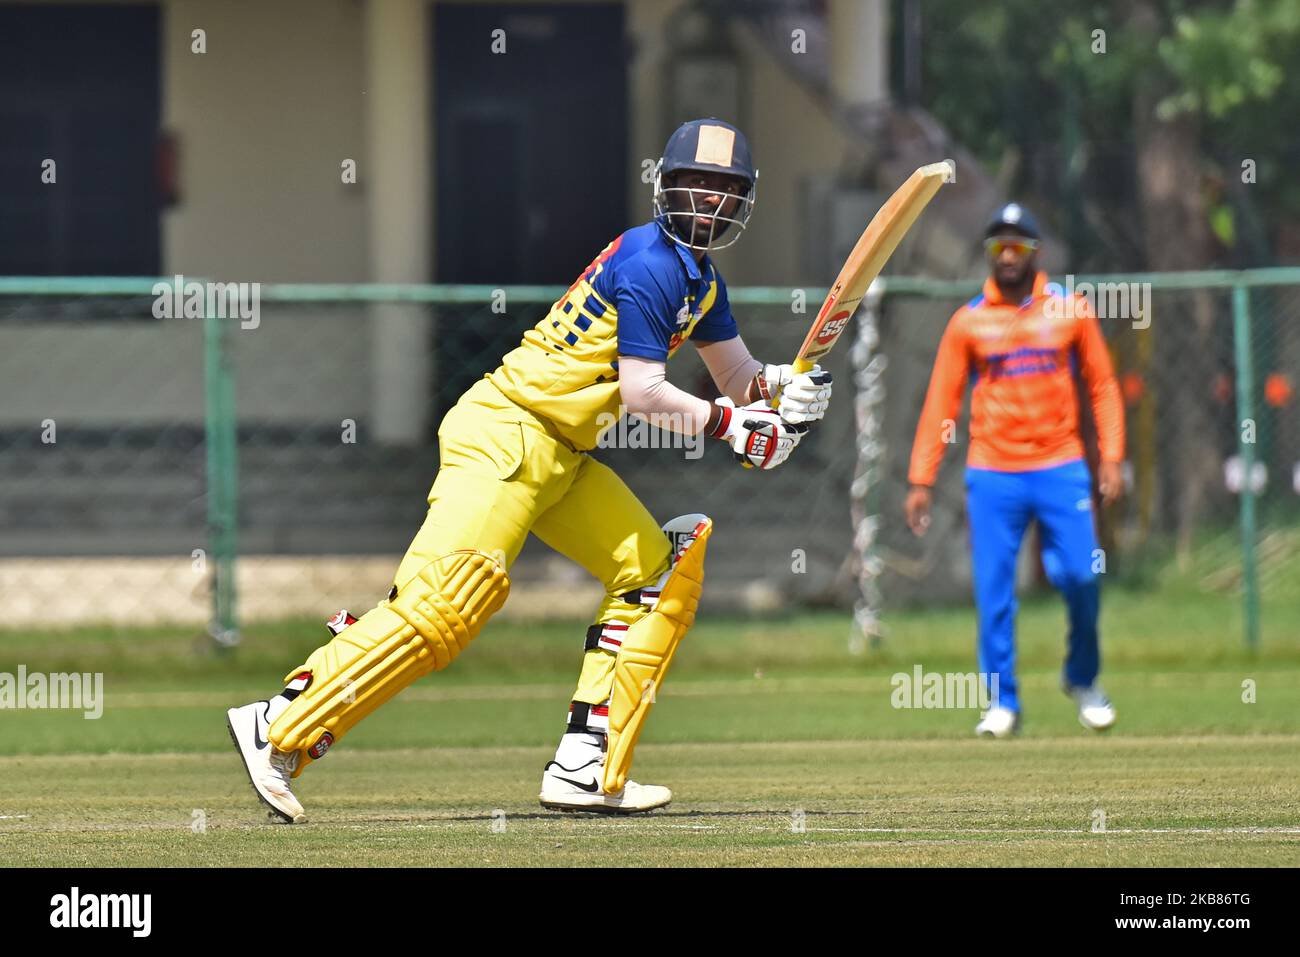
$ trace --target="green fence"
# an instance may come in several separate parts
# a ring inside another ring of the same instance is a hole
[[[154,622],[192,615],[201,601],[216,639],[233,644],[241,621],[296,613],[329,615],[338,605],[373,601],[420,520],[436,464],[436,421],[466,386],[490,369],[561,293],[561,288],[344,285],[263,285],[257,326],[221,317],[155,319],[153,279],[0,279],[0,496],[7,532],[0,546],[7,596],[30,596],[11,620],[19,627],[39,627],[51,593],[60,596],[67,621]],[[1247,642],[1300,633],[1296,622],[1300,429],[1292,386],[1300,372],[1300,269],[1075,278],[1145,290],[1146,309],[1101,320],[1123,386],[1128,422],[1131,487],[1126,500],[1101,518],[1111,573],[1122,587],[1201,590],[1219,597],[1216,613]],[[711,589],[704,607],[774,608],[786,604],[867,605],[887,622],[891,606],[969,599],[960,478],[964,442],[950,452],[936,492],[935,533],[918,542],[905,532],[899,517],[911,440],[939,334],[951,314],[980,284],[891,277],[830,360],[838,387],[831,415],[783,468],[759,475],[737,469],[720,445],[685,463],[680,449],[599,449],[658,516],[706,510],[720,523],[710,554]],[[824,289],[736,288],[730,295],[750,351],[768,362],[788,357],[800,342]],[[549,582],[551,605],[568,609],[565,591],[584,584],[530,545],[521,579]],[[709,387],[702,365],[684,349],[669,367],[674,382],[701,394]],[[91,584],[72,596],[57,583],[71,560]]]

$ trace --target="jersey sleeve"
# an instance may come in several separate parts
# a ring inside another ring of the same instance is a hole
[[[715,296],[710,307],[698,321],[691,333],[691,340],[699,343],[718,342],[733,339],[739,335],[737,326],[731,311],[726,286],[720,275],[714,270],[712,274],[716,290]]]
[[[664,288],[672,283],[670,279],[656,275],[649,267],[644,257],[638,257],[621,264],[614,288],[618,330],[618,354],[664,362],[668,359],[669,343],[676,324],[676,309],[685,302],[682,296],[674,296],[675,290]]]
[[[909,469],[909,482],[914,485],[933,486],[947,445],[944,440],[946,422],[955,423],[959,415],[968,377],[969,361],[964,331],[960,320],[963,310],[959,310],[950,320],[940,342],[924,404],[915,434]]]
[[[1125,425],[1122,398],[1109,353],[1097,320],[1084,299],[1080,298],[1081,312],[1076,348],[1082,377],[1087,385],[1094,419],[1097,429],[1099,455],[1102,462],[1120,462],[1124,459]]]

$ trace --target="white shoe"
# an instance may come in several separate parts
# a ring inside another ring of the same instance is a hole
[[[618,794],[605,794],[601,788],[603,762],[595,759],[575,770],[571,770],[553,761],[545,766],[539,800],[544,808],[565,811],[579,811],[610,814],[630,814],[647,812],[668,805],[672,798],[671,789],[662,786],[642,785],[629,780]]]
[[[981,737],[1008,738],[1019,733],[1020,727],[1019,713],[1004,707],[993,707],[982,714],[975,730],[976,735]]]
[[[227,725],[232,740],[242,760],[256,794],[270,810],[269,815],[272,819],[284,823],[303,823],[306,819],[304,809],[291,792],[290,781],[299,759],[298,752],[282,752],[270,745],[266,739],[269,722],[267,718],[268,701],[258,701],[239,708],[227,710]]]
[[[1095,683],[1091,687],[1083,688],[1066,686],[1065,690],[1075,701],[1078,707],[1079,722],[1086,728],[1096,731],[1106,731],[1114,725],[1117,717],[1115,708],[1099,685]]]

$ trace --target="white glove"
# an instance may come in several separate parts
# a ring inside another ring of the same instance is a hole
[[[760,396],[769,399],[780,391],[780,397],[777,411],[786,422],[796,424],[810,423],[822,419],[828,407],[832,391],[832,375],[816,365],[807,373],[795,373],[792,365],[781,365],[765,365],[763,371],[756,377]]]
[[[794,425],[785,420],[763,400],[737,408],[729,398],[721,397],[714,402],[723,409],[723,417],[714,434],[731,445],[738,461],[762,469],[771,469],[785,461],[801,439],[806,426]]]

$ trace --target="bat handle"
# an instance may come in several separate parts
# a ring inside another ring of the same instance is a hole
[[[801,357],[795,359],[792,365],[795,374],[802,374],[810,371],[815,365],[815,363]],[[769,404],[771,408],[775,409],[779,406],[780,390],[772,396]]]

